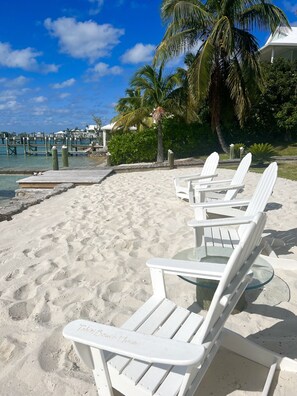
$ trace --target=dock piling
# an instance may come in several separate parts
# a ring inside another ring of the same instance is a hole
[[[68,156],[68,149],[66,145],[63,145],[62,148],[62,166],[65,167],[69,167]]]
[[[230,144],[230,159],[234,159],[235,155],[234,146],[234,144]]]
[[[57,146],[53,146],[52,149],[52,162],[53,170],[59,170],[58,159],[58,153]]]
[[[169,169],[174,169],[174,155],[173,151],[169,149],[168,152],[168,157]]]

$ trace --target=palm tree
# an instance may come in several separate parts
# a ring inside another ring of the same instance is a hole
[[[268,29],[272,32],[280,25],[290,26],[286,17],[281,9],[271,4],[269,0],[163,0],[161,11],[163,20],[168,23],[167,30],[156,52],[155,62],[164,62],[171,58],[180,54],[189,52],[198,46],[199,48],[189,69],[189,85],[192,98],[198,106],[207,100],[210,108],[212,128],[216,131],[220,143],[224,151],[228,151],[221,127],[223,113],[222,106],[226,101],[231,99],[236,117],[242,125],[247,112],[250,108],[253,95],[261,86],[261,71],[259,61],[258,44],[256,39],[249,31],[255,27]]]
[[[181,82],[179,76],[175,74],[164,76],[163,71],[163,66],[158,69],[146,64],[137,71],[131,81],[131,89],[126,91],[127,96],[119,100],[116,109],[119,113],[114,119],[116,121],[115,128],[121,126],[125,129],[134,125],[140,125],[148,126],[150,118],[157,127],[158,148],[157,153],[157,162],[164,162],[163,138],[162,123],[164,118],[176,114],[181,114],[182,110],[174,96],[174,92],[180,86]]]
[[[118,103],[116,104],[115,109],[117,111],[118,115],[112,120],[116,122],[114,128],[123,127],[124,130],[129,130],[129,126],[136,126],[138,131],[144,128],[148,128],[152,126],[151,117],[147,118],[147,109],[144,109],[142,91],[138,88],[129,88],[125,90],[126,96],[119,99]]]

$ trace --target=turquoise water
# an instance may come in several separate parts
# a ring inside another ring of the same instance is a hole
[[[52,169],[52,160],[51,156],[39,155],[24,155],[22,147],[17,147],[18,153],[17,155],[7,155],[3,145],[0,149],[0,206],[6,203],[14,196],[14,192],[18,187],[17,180],[29,176],[27,172],[42,171]],[[78,168],[88,168],[97,166],[105,160],[100,157],[95,157],[91,158],[84,155],[79,155],[77,156],[69,156],[69,169]],[[62,163],[60,155],[59,158],[59,165],[62,169]],[[13,172],[13,174],[9,173]]]
[[[16,188],[18,187],[18,184],[15,182],[25,176],[21,175],[0,175],[0,206],[1,206],[6,203],[12,198],[14,197]]]
[[[7,170],[20,171],[28,170],[37,171],[48,170],[52,168],[52,160],[51,156],[36,155],[26,156],[22,154],[12,155],[0,154],[0,170],[3,174]],[[78,156],[69,156],[69,168],[83,168],[96,166],[100,163],[100,159],[96,158],[92,159],[87,156]],[[61,167],[61,157],[59,157],[59,162]]]

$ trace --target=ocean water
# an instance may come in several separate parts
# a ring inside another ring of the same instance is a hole
[[[43,155],[24,155],[23,148],[18,146],[17,151],[17,155],[7,155],[5,147],[0,146],[0,206],[8,202],[14,195],[15,191],[18,187],[17,180],[29,176],[28,173],[52,169],[52,157]],[[80,168],[88,168],[100,165],[105,159],[101,157],[90,157],[83,155],[79,155],[75,156],[69,156],[69,169]],[[59,165],[62,169],[62,161],[59,155]]]

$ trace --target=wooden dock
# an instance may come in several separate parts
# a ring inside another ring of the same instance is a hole
[[[75,185],[85,185],[98,184],[109,175],[114,171],[111,169],[78,169],[74,170],[68,170],[48,171],[44,172],[40,175],[36,175],[32,176],[22,179],[18,180],[19,188],[38,188],[40,189],[53,188],[59,184],[66,183],[72,183]]]

